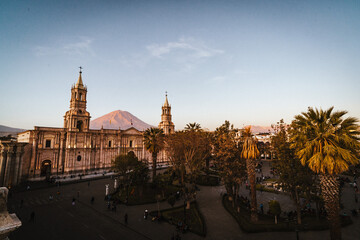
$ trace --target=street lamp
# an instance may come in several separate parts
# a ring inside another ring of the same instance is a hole
[[[106,196],[109,195],[109,184],[106,184],[105,187],[105,194]]]

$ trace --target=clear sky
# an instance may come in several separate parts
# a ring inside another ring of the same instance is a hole
[[[197,1],[135,1],[25,1],[1,0],[0,8],[0,125],[21,128],[31,128],[35,126],[45,126],[62,127],[64,114],[69,109],[70,91],[71,85],[77,81],[79,66],[83,66],[83,80],[88,88],[88,109],[93,119],[118,109],[128,111],[149,124],[156,125],[160,122],[161,108],[167,90],[176,129],[181,129],[189,122],[197,122],[211,130],[228,120],[237,127],[250,124],[268,126],[282,119],[289,123],[296,114],[307,110],[308,106],[327,108],[334,105],[336,109],[349,111],[349,116],[360,117],[360,1],[354,1]]]

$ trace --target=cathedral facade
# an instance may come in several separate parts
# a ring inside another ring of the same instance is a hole
[[[111,168],[111,162],[118,154],[126,154],[131,151],[141,160],[147,161],[150,165],[151,159],[151,155],[145,148],[143,142],[143,132],[133,128],[122,130],[105,129],[95,130],[89,128],[90,124],[90,113],[86,110],[87,100],[87,87],[83,84],[81,70],[79,76],[77,83],[72,86],[71,90],[70,109],[65,113],[63,128],[47,127],[38,127],[18,134],[18,140],[17,144],[21,144],[21,153],[15,148],[16,153],[14,159],[19,155],[21,168],[17,177],[17,183],[26,179],[38,179],[49,178],[53,176],[77,174],[88,174],[102,170],[107,170]],[[165,134],[174,133],[174,125],[171,121],[171,107],[168,102],[166,94],[165,102],[162,108],[161,122],[158,127],[163,129]],[[158,163],[166,162],[165,154],[159,154]],[[2,149],[2,156],[6,157]]]

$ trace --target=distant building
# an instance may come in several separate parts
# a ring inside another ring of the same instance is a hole
[[[118,154],[126,154],[131,151],[140,159],[151,161],[151,155],[145,148],[143,142],[143,132],[132,127],[125,130],[102,129],[98,130],[89,129],[91,114],[86,110],[87,98],[87,87],[83,84],[81,71],[77,82],[71,89],[70,109],[64,114],[64,128],[46,127],[34,127],[34,130],[29,130],[18,134],[18,142],[1,143],[0,148],[1,153],[0,158],[0,164],[1,178],[6,179],[17,179],[15,180],[0,180],[0,186],[14,185],[25,179],[40,179],[49,178],[52,176],[72,174],[87,174],[101,170],[107,170],[111,168],[111,162]],[[163,112],[159,126],[169,133],[174,131],[174,125],[171,121],[171,108],[166,97],[166,101],[162,108]],[[158,164],[167,160],[163,158],[159,158]],[[6,166],[5,162],[9,162]]]

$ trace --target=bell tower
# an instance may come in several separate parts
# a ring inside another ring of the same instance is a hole
[[[76,131],[81,132],[89,130],[90,118],[91,118],[89,112],[86,111],[86,103],[87,87],[83,85],[82,76],[82,67],[80,67],[79,77],[77,83],[72,86],[71,91],[70,110],[65,113],[64,120],[64,128],[71,131]]]
[[[174,125],[172,121],[171,108],[171,107],[168,102],[167,95],[167,91],[166,93],[166,97],[164,105],[162,106],[162,110],[161,121],[159,124],[159,128],[163,130],[165,135],[169,134],[174,133]]]

